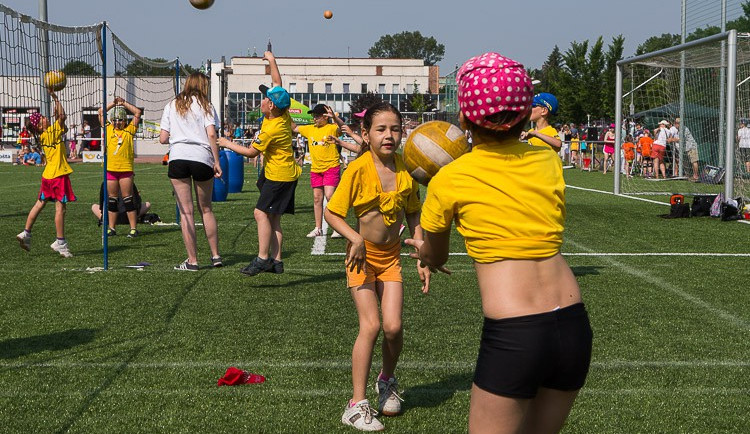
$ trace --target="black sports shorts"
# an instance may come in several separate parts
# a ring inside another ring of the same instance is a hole
[[[260,190],[260,194],[255,208],[270,214],[294,214],[295,203],[294,199],[298,180],[290,181],[275,181],[266,179],[265,176],[260,176],[256,184]]]
[[[530,399],[535,397],[540,387],[566,391],[575,391],[583,386],[589,369],[592,347],[592,332],[584,303],[579,303],[554,311],[518,317],[498,319],[485,318],[474,379],[474,383],[480,388],[494,394],[514,398]]]
[[[213,167],[199,162],[187,160],[171,160],[168,165],[168,177],[172,179],[180,179],[191,178],[195,181],[202,182],[207,181],[214,177],[214,172]]]

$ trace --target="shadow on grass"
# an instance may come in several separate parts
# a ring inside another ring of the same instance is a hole
[[[186,299],[196,286],[206,275],[206,273],[201,273],[190,283],[186,284],[176,296],[174,303],[164,314],[164,322],[161,328],[154,333],[154,339],[148,342],[121,353],[126,356],[119,366],[107,373],[98,387],[87,395],[79,407],[61,427],[55,432],[62,433],[67,433],[73,426],[88,410],[94,401],[116,381],[120,376],[140,355],[150,344],[157,341],[166,333],[170,330],[172,321]]]
[[[407,399],[403,402],[405,411],[411,408],[436,407],[453,398],[456,392],[470,390],[473,379],[473,372],[463,372],[465,373],[453,374],[445,377],[436,382],[420,385],[413,387],[407,388],[404,393],[405,397],[413,396],[417,399]]]
[[[576,277],[588,275],[600,275],[599,269],[603,267],[595,266],[575,266],[570,268]]]
[[[98,329],[72,329],[66,331],[22,338],[11,339],[0,342],[0,359],[11,359],[45,351],[56,351],[65,350],[94,341]]]
[[[308,276],[298,279],[294,279],[279,283],[271,283],[263,282],[263,277],[261,276],[272,274],[270,273],[264,273],[254,276],[247,276],[249,281],[254,285],[251,286],[265,288],[288,288],[295,285],[304,285],[312,283],[319,283],[331,281],[341,282],[345,279],[346,275],[344,271],[327,273],[323,274],[318,273],[314,274],[309,274],[295,273],[292,269],[284,273],[285,275]]]

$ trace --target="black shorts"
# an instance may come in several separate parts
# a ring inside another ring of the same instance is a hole
[[[499,319],[485,319],[474,379],[476,386],[493,394],[514,398],[530,399],[535,397],[540,387],[566,391],[575,391],[583,386],[589,369],[592,347],[592,332],[584,303],[580,303],[554,311],[518,317]]]
[[[265,176],[261,176],[256,184],[260,190],[260,195],[255,208],[270,214],[294,214],[295,203],[294,200],[297,183],[297,180],[285,182],[268,180]]]
[[[747,162],[750,161],[750,148],[738,148],[741,161]]]
[[[213,167],[207,165],[199,162],[187,160],[171,160],[168,165],[168,177],[172,179],[180,179],[191,178],[195,181],[202,182],[207,181],[214,177],[214,172]]]

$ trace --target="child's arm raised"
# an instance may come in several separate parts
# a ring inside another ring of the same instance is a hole
[[[281,77],[275,57],[271,51],[266,51],[264,54],[264,60],[268,60],[271,74],[272,86],[282,86],[282,81]]]
[[[551,146],[555,151],[559,151],[562,145],[562,141],[558,138],[552,137],[537,131],[523,131],[520,136],[520,140],[525,140],[529,137],[535,137],[541,140]]]

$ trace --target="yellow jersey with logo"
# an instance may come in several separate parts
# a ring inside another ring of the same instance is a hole
[[[560,157],[548,145],[530,146],[514,138],[499,142],[476,143],[476,137],[473,149],[442,168],[430,182],[421,215],[421,225],[424,230],[437,234],[449,230],[454,220],[458,231],[464,237],[467,253],[478,263],[489,263],[509,259],[533,259],[550,257],[558,253],[562,244],[565,214],[565,187]]]
[[[265,176],[268,180],[283,182],[288,182],[297,180],[301,173],[301,168],[296,162],[294,158],[292,139],[291,118],[287,110],[282,116],[271,119],[266,118],[263,122],[257,139],[252,146],[263,154],[265,162]]]
[[[548,126],[536,131],[537,132],[558,139],[560,139],[558,131],[552,126]],[[536,137],[529,137],[528,141],[529,145],[536,146],[545,146],[552,147],[542,140]],[[531,132],[536,130],[532,129],[528,131]]]
[[[307,140],[312,164],[311,167],[311,172],[322,173],[332,168],[340,167],[340,154],[334,141],[325,140],[329,136],[336,136],[340,135],[339,127],[335,124],[329,123],[322,127],[318,127],[314,125],[309,125],[299,126],[298,130]]]
[[[134,153],[134,142],[133,138],[136,132],[136,126],[131,123],[122,130],[115,130],[112,124],[108,124],[107,129],[107,170],[114,172],[128,172],[133,171]]]
[[[53,179],[74,172],[67,161],[67,151],[64,142],[64,135],[68,129],[61,125],[59,121],[56,121],[42,133],[40,137],[40,142],[46,158],[47,163],[41,176],[46,179]]]

